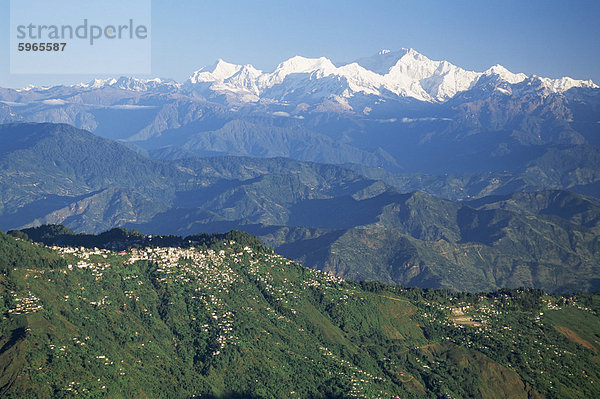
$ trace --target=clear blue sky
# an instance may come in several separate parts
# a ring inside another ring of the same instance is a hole
[[[260,0],[186,0],[168,1],[152,0],[152,76],[167,77],[182,81],[195,70],[220,58],[236,63],[250,63],[262,70],[272,70],[280,62],[294,55],[325,56],[336,62],[351,61],[357,58],[373,54],[383,48],[395,49],[411,47],[433,59],[445,59],[464,68],[480,71],[498,63],[513,71],[552,77],[567,76],[600,81],[600,1],[530,0],[475,1],[427,0],[404,1],[358,0]],[[42,85],[90,81],[91,75],[10,75],[8,46],[9,0],[0,0],[0,87],[22,87],[30,83]]]

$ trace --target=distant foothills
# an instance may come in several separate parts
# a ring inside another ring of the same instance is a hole
[[[492,290],[507,287],[536,287],[550,292],[595,291],[599,286],[600,200],[566,190],[538,187],[538,191],[516,192],[454,202],[419,191],[404,193],[405,184],[423,185],[444,192],[447,186],[461,183],[458,178],[390,174],[389,182],[366,177],[351,168],[279,158],[213,157],[164,160],[147,158],[119,144],[67,125],[25,123],[0,126],[1,151],[0,156],[0,227],[4,230],[28,228],[48,224],[62,224],[75,231],[94,233],[117,227],[136,229],[147,234],[192,235],[203,232],[224,232],[234,229],[250,232],[278,252],[311,267],[355,280],[376,280],[413,286],[473,291]],[[563,158],[549,165],[539,165],[557,173]],[[578,176],[593,179],[579,169]]]

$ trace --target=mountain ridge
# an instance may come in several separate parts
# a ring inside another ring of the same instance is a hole
[[[66,86],[86,89],[109,87],[137,91],[146,91],[156,89],[167,91],[184,88],[193,91],[196,85],[205,86],[210,83],[212,87],[206,87],[218,94],[239,94],[241,102],[255,102],[260,100],[262,94],[275,86],[280,85],[290,76],[304,74],[311,80],[335,76],[346,81],[345,89],[340,90],[342,96],[347,97],[360,93],[386,97],[386,92],[401,97],[409,97],[428,102],[444,102],[473,86],[481,77],[493,75],[511,84],[522,82],[528,76],[522,73],[515,74],[498,64],[482,72],[467,71],[446,61],[433,61],[411,48],[398,51],[383,50],[373,56],[361,58],[353,62],[337,66],[330,60],[324,57],[316,58],[307,58],[298,55],[282,62],[271,72],[263,72],[250,65],[231,64],[219,58],[213,65],[198,69],[182,83],[158,78],[143,79],[122,77],[118,78],[97,79],[89,83],[82,83]],[[532,74],[532,78],[537,79],[554,92],[562,93],[574,87],[595,88],[600,87],[590,80],[580,80],[564,77],[555,79],[538,77]],[[14,91],[21,92],[48,90],[49,87],[28,86]],[[293,86],[283,91],[296,90]]]
[[[132,228],[151,234],[191,235],[199,231],[218,232],[234,229],[244,230],[257,235],[271,246],[311,267],[328,271],[349,278],[475,291],[520,286],[540,287],[549,291],[564,292],[580,289],[593,290],[598,286],[596,266],[592,260],[598,255],[600,203],[596,200],[565,191],[538,191],[534,193],[510,194],[510,180],[504,183],[476,179],[463,188],[476,189],[482,198],[472,201],[453,202],[414,190],[419,187],[460,191],[462,182],[455,177],[429,178],[417,175],[394,179],[369,178],[341,166],[296,161],[284,158],[212,157],[164,161],[146,158],[121,145],[65,125],[43,124],[0,125],[0,167],[0,228],[11,229],[51,224],[63,224],[78,231],[97,232],[117,226]],[[537,164],[539,174],[559,172],[559,163],[550,158],[549,165]],[[560,178],[573,173],[579,179],[583,170],[557,173]],[[485,193],[505,194],[501,197],[485,197]],[[572,167],[572,162],[562,154],[561,160]],[[485,184],[492,184],[499,189],[487,191]]]

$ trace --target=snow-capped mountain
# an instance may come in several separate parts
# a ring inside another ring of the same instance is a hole
[[[527,75],[520,73],[516,74],[511,72],[507,69],[501,65],[497,64],[488,69],[489,70],[484,71],[483,75],[488,76],[497,76],[501,80],[511,84],[515,84],[524,81],[527,77]]]
[[[40,87],[30,86],[20,90],[0,89],[0,122],[14,120],[65,122],[94,131],[108,129],[104,134],[135,140],[161,135],[166,129],[176,129],[199,119],[212,117],[225,119],[252,114],[261,117],[289,117],[300,120],[323,114],[363,118],[377,121],[457,121],[477,129],[487,125],[495,129],[510,120],[516,123],[525,115],[534,115],[542,109],[560,119],[567,130],[575,112],[590,118],[595,130],[600,119],[594,107],[600,102],[600,90],[594,82],[567,78],[553,79],[512,72],[500,65],[495,65],[482,72],[469,71],[446,61],[435,61],[412,49],[396,51],[383,50],[373,56],[338,65],[325,57],[311,58],[296,56],[282,62],[271,72],[260,71],[251,65],[232,64],[222,60],[196,71],[183,83],[162,79],[143,79],[132,77],[101,79],[69,86]],[[122,133],[116,133],[109,117],[103,115],[118,112],[132,111],[128,121],[138,118],[134,129],[123,123]],[[590,111],[573,110],[579,104]]]
[[[68,103],[68,97],[96,90],[113,89],[123,91],[122,95],[115,96],[122,99],[125,92],[138,93],[177,94],[201,98],[228,106],[240,106],[256,104],[280,105],[286,107],[299,107],[304,110],[353,112],[360,113],[376,104],[387,101],[418,101],[428,103],[444,103],[456,96],[486,82],[493,82],[494,90],[509,95],[515,95],[522,92],[523,88],[515,91],[511,86],[532,78],[537,82],[527,86],[543,93],[563,93],[572,88],[599,88],[592,80],[577,80],[567,77],[553,79],[514,73],[498,64],[482,72],[469,71],[445,61],[434,61],[412,49],[402,49],[398,51],[383,50],[373,56],[359,59],[350,63],[336,65],[326,57],[310,58],[295,56],[281,63],[271,72],[264,72],[250,65],[236,65],[220,59],[214,64],[197,70],[183,83],[162,79],[143,79],[132,77],[101,79],[69,86],[47,87],[30,86],[13,92],[5,101],[12,101],[28,94],[32,101],[55,100],[56,95]]]
[[[317,58],[293,57],[279,64],[273,72],[262,72],[249,65],[244,66],[227,63],[221,60],[212,66],[198,70],[188,80],[185,86],[189,90],[215,94],[237,95],[237,102],[256,102],[262,99],[278,101],[286,101],[290,98],[316,101],[330,98],[334,96],[348,99],[357,95],[372,95],[385,98],[411,98],[428,102],[443,102],[453,98],[456,94],[470,89],[481,77],[494,76],[510,84],[522,82],[527,76],[521,73],[515,74],[500,65],[496,65],[483,72],[468,71],[445,61],[434,61],[412,49],[404,49],[394,52],[384,49],[374,56],[359,59],[352,63],[338,66],[325,57]],[[561,93],[573,87],[599,87],[592,82],[565,78],[558,79],[540,78],[553,92]]]
[[[173,90],[177,89],[182,85],[172,80],[167,80],[159,78],[147,79],[143,79],[132,77],[119,77],[121,78],[95,79],[88,83],[80,83],[69,87],[84,89],[94,89],[107,88],[107,87],[124,90],[140,92],[153,91]]]
[[[136,149],[167,158],[217,155],[284,156],[309,161],[356,164],[399,170],[419,170],[435,174],[452,166],[461,171],[509,171],[519,159],[526,164],[541,152],[530,150],[532,146],[598,146],[600,134],[600,90],[594,82],[567,78],[553,79],[512,72],[498,64],[482,72],[463,69],[447,61],[432,60],[412,49],[397,51],[385,51],[350,63],[337,64],[326,58],[293,57],[281,63],[272,71],[261,71],[250,65],[233,64],[222,60],[196,71],[183,84],[168,80],[127,77],[104,79],[69,86],[31,87],[18,90],[0,88],[0,123],[29,122],[60,122],[89,130],[102,137],[130,142]],[[588,160],[596,157],[582,153]]]
[[[382,84],[385,89],[400,96],[411,97],[424,101],[444,101],[454,96],[457,92],[467,90],[479,76],[479,74],[457,67],[446,61],[433,61],[412,49],[403,49],[398,52],[392,52],[388,50],[383,50],[374,56],[357,60],[359,64],[382,76]]]
[[[196,91],[208,97],[215,95],[224,94],[228,96],[229,101],[250,102],[255,102],[259,100],[260,91],[258,85],[258,79],[263,75],[262,71],[258,70],[251,65],[237,65],[229,63],[219,59],[216,63],[209,67],[204,67],[197,71],[185,82],[184,86],[187,91]]]

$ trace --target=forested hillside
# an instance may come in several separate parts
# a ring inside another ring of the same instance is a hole
[[[282,397],[387,398],[395,394],[402,397],[573,398],[598,396],[600,379],[596,365],[600,346],[600,299],[597,295],[555,296],[532,290],[501,291],[488,294],[460,294],[447,291],[408,289],[376,283],[354,283],[302,267],[264,247],[253,237],[239,231],[220,235],[199,235],[164,247],[167,237],[157,237],[157,246],[149,238],[133,231],[114,231],[102,237],[89,237],[90,248],[65,246],[50,248],[28,242],[22,233],[0,234],[0,377],[1,397],[184,397],[188,396],[278,398]],[[120,248],[115,251],[90,247],[104,244]]]

